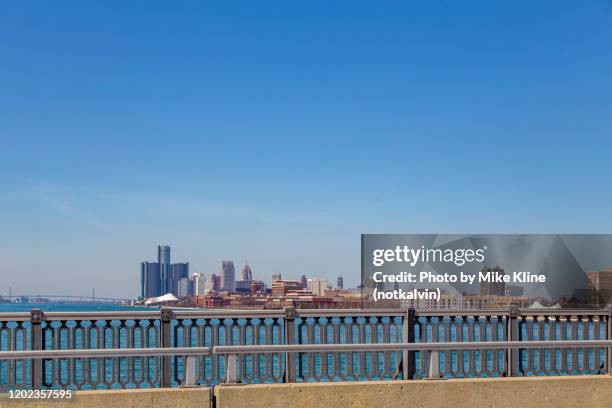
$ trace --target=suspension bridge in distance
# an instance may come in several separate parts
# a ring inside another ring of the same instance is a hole
[[[53,295],[37,294],[17,295],[11,294],[7,296],[0,293],[0,303],[6,302],[23,303],[71,303],[106,304],[121,304],[129,302],[130,299],[104,297],[100,297],[89,295],[90,296],[70,295]]]

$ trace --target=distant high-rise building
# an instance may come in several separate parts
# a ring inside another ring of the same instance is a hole
[[[193,273],[191,276],[191,280],[193,283],[193,296],[203,296],[205,293],[205,282],[206,280],[204,275],[200,273]]]
[[[180,298],[183,297],[188,297],[190,294],[190,283],[189,285],[190,280],[189,279],[185,277],[186,278],[181,278],[177,283],[176,285],[177,287],[175,295],[176,296]]]
[[[183,279],[189,279],[189,262],[186,263],[177,263],[171,264],[170,269],[170,274],[169,292],[177,296],[179,295],[179,282]]]
[[[213,273],[205,282],[205,290],[204,288],[205,293],[208,292],[213,291],[217,291],[221,290],[221,277]]]
[[[481,281],[480,286],[480,295],[487,296],[506,296],[505,282],[498,282],[493,279],[490,281]],[[495,275],[506,275],[503,267],[498,266],[494,268],[483,268],[481,272],[484,274]]]
[[[311,278],[309,279],[308,280],[308,290],[310,290],[313,294],[318,296],[323,295],[324,291],[327,290],[328,286],[328,282],[326,279],[316,278]]]
[[[221,288],[221,276],[214,274],[212,274],[211,277],[212,282],[213,286],[213,290],[220,290]]]
[[[189,263],[179,263],[171,264],[171,250],[169,246],[158,245],[158,262],[143,262],[141,265],[141,296],[146,297],[152,297],[170,293],[178,296],[179,290],[179,281],[184,278],[189,278]]]
[[[249,263],[245,263],[245,265],[243,268],[241,272],[241,280],[249,282],[252,280],[252,272],[251,267],[247,264]]]
[[[301,284],[303,289],[307,289],[308,285],[308,280],[306,276],[307,275],[302,275],[300,281]]]
[[[185,278],[187,281],[187,296],[191,297],[195,297],[196,296],[195,287],[195,280],[190,278]]]
[[[161,283],[159,263],[155,262],[148,262],[146,261],[141,263],[141,297],[145,298],[156,297],[161,296]]]
[[[168,246],[160,246],[162,245],[158,246],[158,262],[161,264],[170,264],[171,254],[171,248]]]
[[[212,291],[215,291],[219,289],[215,286],[216,278],[215,280],[216,276],[217,275],[213,274],[205,281],[204,286],[204,294],[206,294]]]
[[[272,276],[272,282],[276,281],[277,280],[282,280],[282,274],[280,273],[273,273]]]
[[[236,281],[235,282],[235,291],[239,293],[244,293],[249,292],[250,285],[250,281],[242,280],[238,280]]]
[[[221,276],[221,290],[232,292],[235,290],[235,270],[233,261],[222,261]]]
[[[171,287],[170,254],[171,250],[169,246],[163,246],[159,245],[158,248],[158,261],[160,268],[160,288],[163,295],[171,291]]]
[[[342,290],[343,288],[343,278],[342,276],[338,276],[337,281],[337,289],[338,289]]]

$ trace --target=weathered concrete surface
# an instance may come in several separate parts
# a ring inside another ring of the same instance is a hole
[[[30,400],[8,400],[7,395],[2,395],[0,402],[0,408],[127,408],[208,408],[210,399],[210,388],[174,388],[172,389],[149,389],[127,390],[97,391],[76,391],[75,395],[73,400],[46,400],[42,401]]]
[[[551,377],[515,378],[438,380],[432,381],[395,381],[348,383],[325,383],[229,386],[225,385],[215,388],[218,408],[260,407],[265,408],[323,408],[327,407],[334,408],[348,407],[355,408],[393,408],[397,407],[426,408],[612,408],[612,376],[577,376],[575,377]]]
[[[215,387],[216,408],[324,408],[328,407],[375,408],[465,408],[612,408],[612,376],[578,376],[572,377],[505,378],[491,379],[463,379],[459,380],[359,382],[258,385],[224,385]],[[197,408],[209,408],[209,389],[205,388],[187,388],[181,389],[120,390],[110,391],[78,391],[73,401],[57,401],[7,400],[4,394],[0,400],[0,408]]]

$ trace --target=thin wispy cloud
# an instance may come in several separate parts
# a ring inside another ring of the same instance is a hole
[[[34,203],[41,205],[50,211],[62,216],[69,217],[74,220],[104,230],[119,230],[127,228],[129,225],[113,223],[105,221],[103,216],[87,208],[87,206],[80,203],[82,200],[78,192],[58,184],[47,182],[39,182],[28,187],[8,194],[7,198],[13,197],[17,200]]]
[[[35,202],[58,214],[69,217],[97,228],[107,230],[135,229],[163,227],[169,222],[184,220],[198,220],[217,219],[224,217],[244,219],[254,222],[287,224],[300,223],[324,222],[328,215],[322,211],[277,211],[233,204],[218,203],[192,197],[174,196],[166,194],[119,192],[94,187],[72,188],[52,182],[38,182],[24,189],[11,193],[16,199]],[[107,221],[113,218],[123,219],[120,223]],[[120,217],[114,216],[113,213],[121,213]]]

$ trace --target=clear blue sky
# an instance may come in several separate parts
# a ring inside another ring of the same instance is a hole
[[[344,275],[349,285],[356,285],[359,277],[359,233],[462,232],[612,232],[612,1],[455,1],[408,2],[341,1],[279,2],[2,2],[0,12],[0,294],[13,285],[13,293],[89,293],[94,285],[99,295],[131,296],[138,293],[138,262],[154,258],[157,243],[171,244],[175,261],[190,261],[193,272],[217,273],[222,259],[234,259],[239,269],[247,257],[256,277],[267,280],[275,270],[288,277]]]

